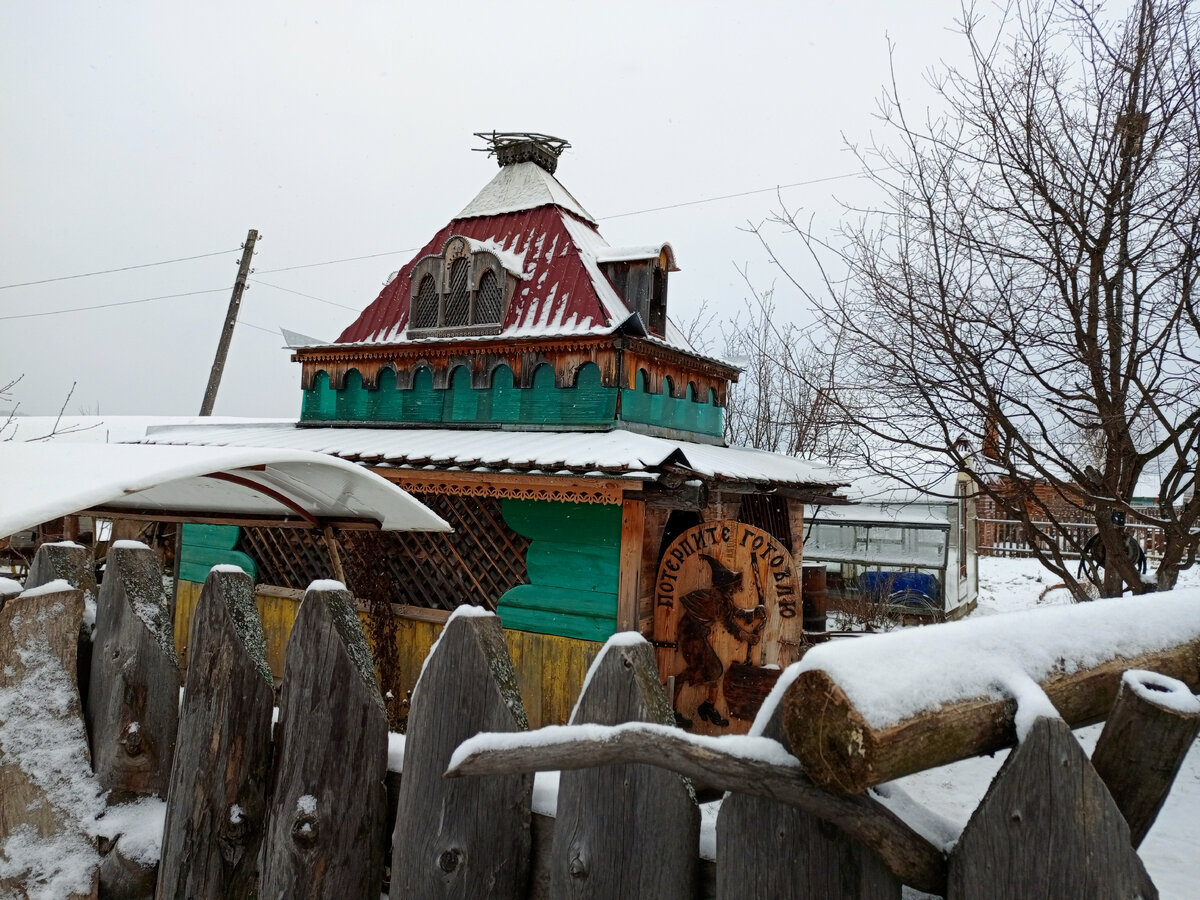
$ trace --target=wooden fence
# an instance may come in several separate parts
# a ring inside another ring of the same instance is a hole
[[[351,898],[507,898],[878,898],[900,899],[902,883],[951,898],[1158,896],[1134,850],[1170,786],[1173,769],[1148,792],[1121,760],[1127,738],[1113,737],[1111,775],[1099,774],[1061,719],[1040,719],[1008,759],[954,849],[900,819],[874,792],[847,794],[816,786],[789,751],[781,707],[758,738],[702,738],[676,728],[649,643],[634,633],[614,635],[595,659],[567,727],[529,733],[522,693],[498,617],[466,606],[452,614],[427,659],[412,699],[402,777],[388,772],[389,736],[373,662],[352,597],[334,583],[315,583],[304,596],[287,647],[275,725],[273,681],[251,579],[236,570],[213,569],[194,607],[182,704],[178,702],[179,672],[151,551],[127,547],[113,553],[101,590],[85,710],[93,749],[89,759],[54,758],[61,767],[93,766],[110,799],[155,795],[167,799],[160,867],[122,853],[122,837],[104,844],[90,890],[64,895],[109,898]],[[29,633],[20,660],[37,639],[58,648],[66,671],[75,660],[63,638],[79,631],[83,594],[59,582],[50,593],[27,590],[0,607],[0,662],[14,650],[3,642],[18,621]],[[17,824],[35,815],[42,840],[55,841],[71,816],[45,816],[46,805],[0,793],[0,848]],[[715,861],[698,859],[699,800],[729,790],[717,818]],[[533,769],[561,769],[554,817],[532,813]],[[1153,738],[1181,760],[1200,723],[1199,712]],[[2,751],[0,784],[38,785],[38,776]],[[34,893],[40,873],[29,872],[0,883],[0,888]],[[1121,734],[1147,734],[1144,720],[1125,712]],[[85,577],[58,564],[54,578]],[[46,714],[79,717],[78,709],[56,708]],[[22,677],[11,665],[4,678]]]
[[[977,531],[978,551],[981,555],[1004,557],[1028,557],[1032,555],[1032,545],[1035,541],[1046,549],[1052,544],[1046,535],[1058,535],[1055,542],[1065,558],[1079,558],[1079,549],[1097,532],[1096,525],[1087,523],[1066,523],[1055,526],[1047,522],[1032,523],[1042,532],[1033,536],[1023,523],[1011,520],[979,519]],[[1160,559],[1165,541],[1162,528],[1134,523],[1125,525],[1125,532],[1137,540],[1150,560]]]

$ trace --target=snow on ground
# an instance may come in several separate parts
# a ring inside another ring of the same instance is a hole
[[[1163,900],[1194,900],[1200,884],[1200,858],[1195,848],[1200,845],[1200,739],[1185,760],[1163,809],[1138,851]],[[964,826],[1008,753],[1004,750],[993,757],[977,757],[903,778],[896,782],[914,799],[960,826]],[[980,558],[979,605],[972,618],[1070,602],[1065,590],[1053,588],[1059,582],[1034,559]],[[1075,731],[1084,749],[1090,754],[1103,726],[1099,724]],[[1194,569],[1182,573],[1177,587],[1200,587],[1200,570]],[[929,896],[906,888],[905,900]]]

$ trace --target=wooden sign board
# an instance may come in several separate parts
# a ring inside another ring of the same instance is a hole
[[[699,524],[679,535],[664,554],[655,585],[655,640],[661,677],[674,680],[673,704],[680,723],[701,734],[745,733],[782,668],[798,658],[803,632],[799,568],[784,545],[764,530],[731,519]]]

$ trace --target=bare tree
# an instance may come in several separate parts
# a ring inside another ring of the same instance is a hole
[[[854,435],[843,410],[832,401],[830,359],[813,348],[804,329],[780,315],[774,299],[774,288],[758,291],[744,269],[739,269],[751,293],[742,310],[720,322],[704,303],[695,316],[678,324],[686,339],[700,352],[720,355],[743,369],[738,381],[729,388],[725,406],[724,437],[729,444],[814,459],[837,465],[852,455]]]
[[[965,438],[990,456],[988,470],[977,473],[978,488],[1037,538],[1036,555],[1083,598],[1072,556],[1084,550],[1059,523],[1068,516],[1094,520],[1106,560],[1102,594],[1170,588],[1198,554],[1200,503],[1195,484],[1200,425],[1200,329],[1195,290],[1200,264],[1200,24],[1190,0],[1137,0],[1124,23],[1107,23],[1098,9],[1080,2],[1014,0],[991,30],[974,7],[964,8],[961,24],[972,64],[944,70],[933,80],[947,113],[918,125],[909,118],[892,80],[881,114],[897,145],[878,144],[858,154],[886,201],[845,230],[845,248],[833,255],[786,209],[777,219],[801,236],[826,277],[818,304],[843,353],[838,380],[872,403],[858,410],[861,426],[894,449],[874,465],[904,480],[909,459],[935,457],[963,466]],[[1126,550],[1123,519],[1163,527],[1165,552],[1152,578],[1143,578]],[[1163,475],[1156,509],[1132,504],[1138,479],[1152,462]]]

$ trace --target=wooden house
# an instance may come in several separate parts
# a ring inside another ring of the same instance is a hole
[[[674,685],[679,719],[703,731],[744,730],[778,667],[795,657],[804,641],[799,562],[805,503],[837,503],[838,476],[819,464],[723,444],[724,405],[737,368],[694,351],[668,318],[670,275],[679,269],[670,243],[614,248],[603,240],[596,221],[554,175],[564,142],[540,134],[485,135],[501,167],[495,177],[410,260],[332,344],[296,348],[303,396],[296,425],[190,426],[152,430],[150,440],[169,443],[265,446],[318,450],[368,465],[428,505],[454,527],[454,534],[339,532],[338,549],[350,588],[363,600],[392,604],[401,621],[392,637],[402,649],[393,694],[409,690],[439,621],[462,602],[496,609],[506,629],[534,725],[565,721],[587,664],[603,641],[619,630],[638,630],[657,644],[663,681]],[[263,583],[295,589],[330,573],[328,549],[310,532],[245,527],[232,538],[209,533],[199,538],[245,556]],[[198,555],[185,534],[183,578],[193,578],[185,563]]]

